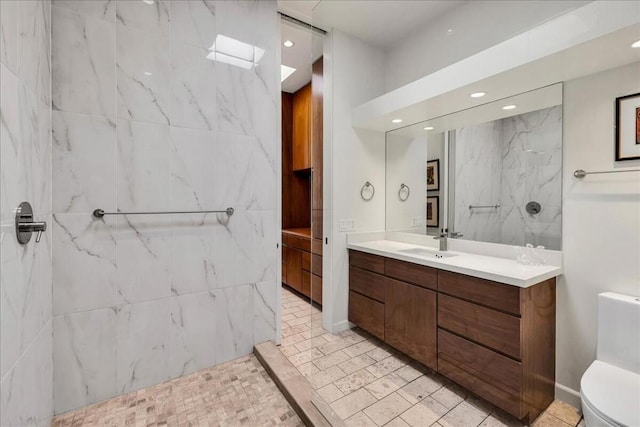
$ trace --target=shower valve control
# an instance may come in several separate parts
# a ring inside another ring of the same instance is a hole
[[[36,243],[40,242],[42,234],[46,230],[47,226],[46,222],[33,222],[33,211],[29,202],[22,202],[16,210],[15,221],[16,235],[20,244],[25,244],[29,242],[33,233],[37,232]]]

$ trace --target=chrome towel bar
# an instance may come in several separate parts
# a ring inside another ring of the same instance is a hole
[[[579,178],[583,178],[587,175],[594,174],[605,174],[612,173],[633,172],[640,172],[640,169],[624,169],[620,170],[602,171],[587,172],[581,169],[577,169],[579,170],[574,171],[574,177]]]
[[[106,215],[150,215],[173,214],[195,214],[218,213],[225,213],[229,216],[232,216],[234,213],[234,208],[230,207],[224,210],[218,210],[196,211],[172,211],[138,212],[106,212],[101,209],[95,209],[92,214],[96,218],[102,218]]]
[[[491,208],[496,209],[500,208],[500,205],[498,204],[494,204],[496,205],[469,205],[469,209],[482,208]]]

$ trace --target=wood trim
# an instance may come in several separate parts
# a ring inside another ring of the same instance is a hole
[[[516,315],[520,315],[520,288],[513,286],[506,285],[474,277],[446,271],[438,270],[438,291],[450,295],[476,303],[510,313]]]
[[[389,280],[384,276],[365,270],[361,269],[357,267],[351,266],[349,272],[349,289],[376,300],[383,303],[385,302],[385,283]]]
[[[438,326],[516,359],[521,361],[520,319],[516,317],[442,294],[440,294],[438,301]]]
[[[406,282],[422,287],[434,290],[438,290],[438,270],[433,268],[394,259],[388,258],[384,259],[385,265],[385,275]]]
[[[385,274],[385,258],[375,255],[353,250],[349,250],[349,261],[351,265],[367,270],[375,272],[381,274]]]
[[[385,336],[384,326],[385,310],[384,304],[352,291],[349,292],[348,317],[349,321],[355,323],[362,329],[383,340]]]

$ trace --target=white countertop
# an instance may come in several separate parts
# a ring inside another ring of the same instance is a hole
[[[520,287],[528,287],[548,279],[561,275],[562,267],[551,265],[525,265],[517,263],[514,259],[503,258],[464,252],[452,251],[441,252],[445,255],[456,255],[448,258],[436,258],[435,254],[442,253],[431,247],[389,240],[374,240],[362,242],[349,242],[346,246],[350,249],[436,268]],[[434,256],[424,256],[415,254],[400,252],[401,250],[420,248],[433,252]]]

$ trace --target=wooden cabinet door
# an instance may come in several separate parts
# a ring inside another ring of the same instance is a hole
[[[437,317],[436,306],[437,294],[432,291],[391,279],[387,279],[385,287],[385,342],[416,360],[431,368],[436,370],[436,337],[437,331],[436,321]]]
[[[311,169],[311,83],[304,87],[294,94],[293,105],[293,136],[292,159],[292,170],[297,171]]]

